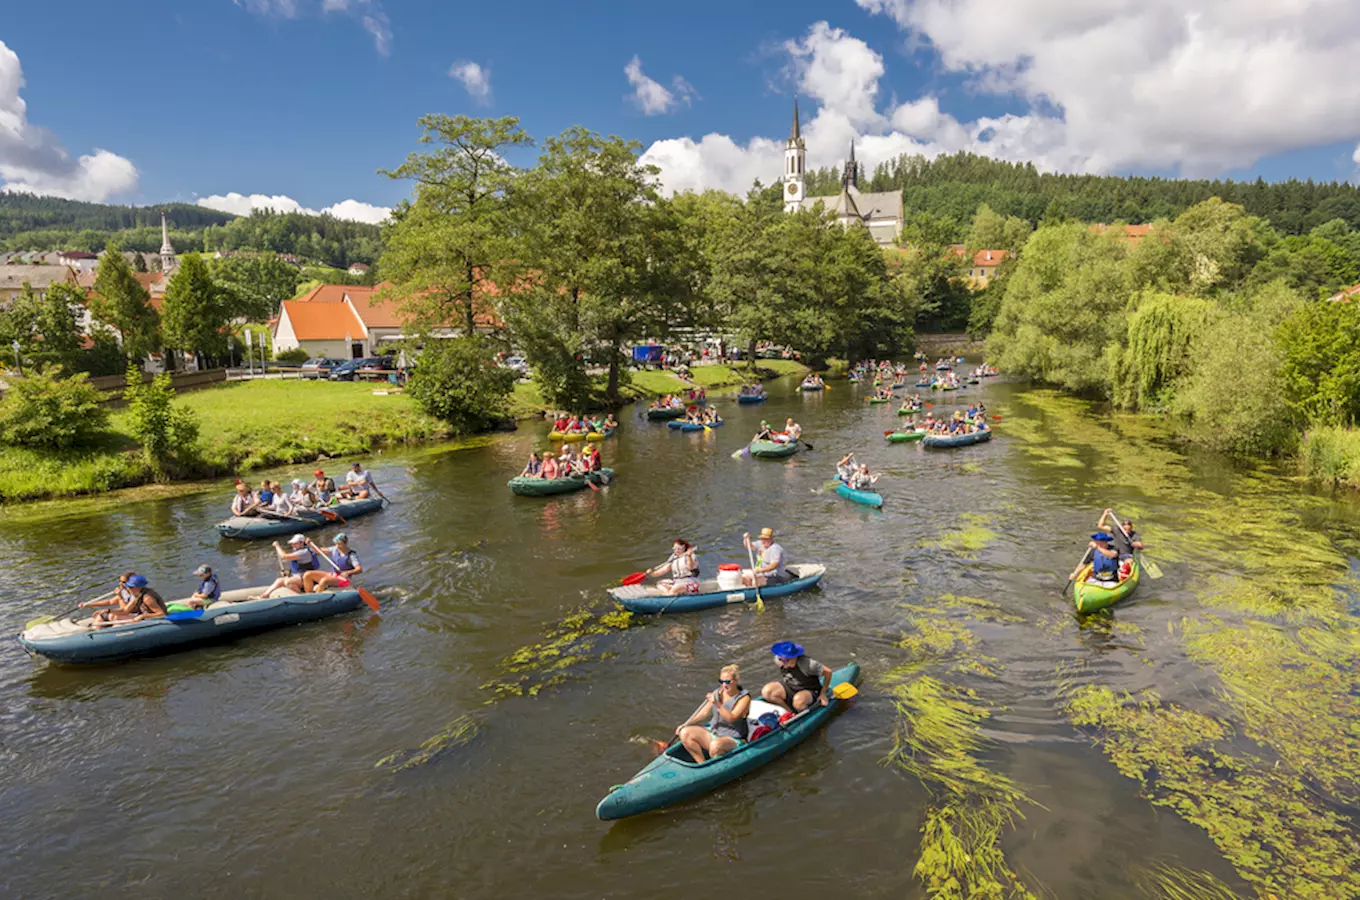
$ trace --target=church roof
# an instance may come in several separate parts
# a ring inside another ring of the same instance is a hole
[[[822,202],[828,209],[836,211],[838,215],[843,214],[841,210],[845,205],[841,198],[847,198],[856,215],[870,220],[888,218],[902,220],[902,192],[898,190],[881,192],[862,192],[852,186],[843,189],[839,195],[828,195],[809,197],[808,203]]]

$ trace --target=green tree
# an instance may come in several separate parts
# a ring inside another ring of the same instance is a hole
[[[160,348],[159,317],[151,305],[149,293],[135,278],[127,261],[115,246],[102,253],[90,305],[93,318],[114,330],[119,336],[125,357],[129,359],[141,359]]]
[[[485,430],[505,418],[506,400],[513,389],[516,377],[512,370],[497,365],[493,346],[483,335],[474,335],[428,342],[409,386],[410,393],[425,412],[447,423],[456,433],[466,434]]]
[[[84,372],[66,376],[58,365],[13,381],[0,404],[0,436],[6,444],[47,449],[64,449],[88,445],[104,434],[108,413],[100,404],[100,394],[88,381],[88,376]]]
[[[79,325],[79,310],[84,298],[78,287],[64,283],[54,284],[40,297],[26,281],[20,292],[8,306],[0,311],[0,345],[7,349],[17,342],[22,357],[39,366],[54,364],[75,368],[82,341]]]
[[[1315,302],[1302,305],[1280,324],[1274,334],[1282,356],[1280,374],[1290,403],[1306,421],[1323,425],[1354,426],[1360,419],[1360,325],[1360,307],[1350,302]]]
[[[506,153],[533,143],[514,117],[479,119],[463,116],[429,115],[420,118],[421,144],[433,146],[431,150],[412,153],[398,169],[382,172],[390,177],[415,181],[415,201],[399,205],[386,232],[387,247],[382,260],[383,271],[394,284],[392,291],[421,326],[428,328],[456,326],[467,336],[475,332],[478,312],[484,311],[509,250],[509,196],[521,172],[505,160]]]
[[[1177,388],[1192,371],[1199,339],[1216,311],[1212,303],[1201,299],[1154,292],[1146,292],[1134,298],[1128,322],[1128,344],[1118,355],[1112,378],[1114,402],[1124,407],[1145,409],[1166,405]]]
[[[167,347],[188,355],[203,354],[212,357],[225,355],[229,333],[226,325],[230,317],[229,296],[214,281],[204,260],[195,252],[180,257],[179,265],[168,284],[162,309],[164,340]]]
[[[249,321],[265,321],[278,313],[282,301],[295,296],[301,274],[298,268],[273,253],[229,255],[215,262],[211,270],[212,277],[228,295],[227,305],[233,317],[243,317]]]
[[[148,269],[144,256],[139,251],[133,255],[131,263],[132,271],[140,273],[146,273]]]
[[[198,423],[192,411],[177,402],[169,373],[158,374],[149,382],[143,383],[141,369],[134,363],[128,364],[124,397],[127,403],[127,419],[129,431],[140,444],[145,458],[156,480],[163,481],[190,470],[196,458]]]

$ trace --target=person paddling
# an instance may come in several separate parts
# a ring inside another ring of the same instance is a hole
[[[357,555],[349,546],[347,534],[343,532],[336,535],[332,546],[323,549],[308,539],[307,545],[310,550],[319,557],[323,556],[332,564],[324,569],[320,568],[304,573],[303,582],[304,593],[317,593],[335,589],[346,589],[350,587],[352,578],[362,572],[363,568]]]
[[[832,669],[806,656],[802,646],[792,641],[781,641],[770,647],[780,671],[780,680],[766,684],[762,689],[761,695],[764,700],[795,713],[802,712],[818,702],[823,706],[829,705]]]
[[[695,554],[695,548],[686,540],[677,538],[673,543],[671,556],[662,564],[646,571],[649,577],[672,576],[658,583],[658,587],[663,593],[674,596],[699,592],[699,580],[700,570]]]
[[[166,615],[166,604],[162,597],[148,586],[148,579],[141,575],[133,575],[126,581],[127,599],[120,602],[117,608],[103,611],[94,617],[93,627],[100,628],[118,624],[125,624]]]
[[[1118,582],[1118,552],[1111,546],[1112,536],[1104,531],[1099,531],[1091,536],[1090,547],[1092,551],[1092,574],[1088,580],[1093,583],[1112,584]],[[1075,579],[1080,572],[1080,567],[1072,575],[1069,580]]]
[[[740,685],[738,665],[730,664],[721,668],[718,689],[710,693],[701,707],[685,722],[676,728],[676,735],[696,763],[731,752],[746,742],[748,731],[747,717],[750,706],[750,694]],[[707,727],[699,724],[709,718]]]
[[[1113,546],[1117,551],[1120,560],[1132,558],[1135,551],[1142,551],[1143,545],[1140,534],[1135,530],[1133,520],[1125,519],[1120,522],[1112,509],[1107,508],[1103,512],[1097,527],[1101,530],[1106,526],[1107,519],[1111,525]]]
[[[258,516],[261,505],[247,485],[238,479],[235,484],[236,493],[231,504],[231,515],[241,517]]]
[[[278,541],[272,542],[280,564],[287,564],[287,568],[261,595],[261,600],[271,597],[276,590],[286,587],[296,593],[302,593],[305,575],[318,567],[318,560],[313,552],[308,546],[308,539],[303,534],[294,534],[289,541],[289,548],[286,552]]]
[[[782,546],[774,542],[774,531],[768,527],[761,529],[758,543],[753,543],[749,532],[742,535],[746,549],[756,553],[753,573],[742,575],[743,581],[747,586],[757,585],[764,586],[780,584],[789,580],[789,576],[785,569],[785,554]]]

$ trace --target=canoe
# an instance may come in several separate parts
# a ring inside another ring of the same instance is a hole
[[[707,793],[768,763],[791,749],[829,721],[832,715],[845,702],[832,696],[826,706],[816,703],[771,732],[729,753],[697,764],[676,738],[668,748],[624,784],[616,786],[597,806],[596,813],[601,820],[619,819],[658,809]],[[853,662],[832,672],[831,687],[845,683],[856,684],[860,678],[860,666]],[[752,699],[752,712],[766,702]]]
[[[918,381],[915,385],[916,388],[928,388],[934,385],[934,381]]]
[[[890,402],[888,398],[873,397],[868,398],[868,402],[873,405],[882,404]]]
[[[902,382],[891,384],[891,390],[899,390],[905,388],[906,384]]]
[[[851,502],[879,509],[883,508],[883,498],[878,492],[854,489],[843,483],[839,483],[835,488],[835,493]]]
[[[297,511],[294,518],[276,518],[264,516],[231,517],[215,526],[221,536],[248,540],[270,538],[313,530],[329,524],[330,520],[315,511]],[[347,520],[377,511],[383,506],[382,498],[371,497],[366,499],[341,502],[325,509]]]
[[[935,368],[936,371],[949,371],[952,367],[951,365],[942,363],[936,365]]]
[[[953,391],[959,389],[959,385],[944,385],[940,388],[945,391]]]
[[[567,432],[551,431],[548,436],[550,440],[566,442],[580,442],[586,440],[588,436],[588,432]]]
[[[737,603],[749,603],[757,600],[754,587],[740,587],[730,590],[722,590],[715,579],[700,581],[699,593],[673,596],[663,594],[652,585],[632,585],[613,589],[608,593],[629,611],[645,614],[689,612]],[[809,589],[818,583],[825,573],[827,567],[817,564],[794,564],[786,567],[793,579],[785,583],[760,588],[760,595],[763,600],[775,599]]]
[[[804,383],[800,385],[800,389],[804,391],[819,391],[824,390],[824,385],[820,384],[812,384]]]
[[[980,379],[975,377],[967,379],[967,383],[971,385],[975,385],[980,384]]]
[[[993,432],[989,430],[950,436],[928,434],[923,438],[922,443],[926,448],[941,449],[955,448],[990,441]]]
[[[586,440],[593,442],[603,441],[613,436],[617,428],[607,428],[602,432],[591,432],[586,435]]]
[[[529,476],[520,476],[510,479],[507,484],[515,495],[536,497],[575,492],[586,488],[588,480],[598,485],[606,485],[612,482],[614,473],[611,468],[603,468],[584,477],[570,477],[551,479],[545,479]]]
[[[1085,613],[1106,608],[1130,596],[1138,585],[1140,577],[1140,566],[1135,555],[1131,573],[1126,579],[1111,587],[1106,587],[1086,581],[1091,576],[1092,565],[1088,564],[1083,568],[1074,584],[1073,590],[1076,608],[1079,613]]]
[[[900,443],[920,441],[925,437],[927,433],[923,431],[912,431],[908,432],[902,431],[895,431],[885,436],[887,441],[893,443]]]
[[[796,441],[784,443],[769,441],[753,441],[749,446],[751,455],[759,458],[778,459],[790,457],[798,452],[798,445]]]
[[[672,407],[674,408],[656,409],[649,409],[647,412],[647,418],[651,421],[664,421],[684,417],[685,411],[683,407]]]
[[[899,408],[897,411],[897,415],[902,416],[908,416],[913,414],[913,413],[921,411],[922,407],[917,406],[915,407],[911,407]]]
[[[265,590],[265,586],[227,591],[199,617],[173,621],[160,617],[99,629],[90,628],[90,617],[61,619],[33,626],[16,637],[25,650],[60,663],[100,663],[179,650],[196,645],[350,612],[359,607],[362,601],[357,589],[311,594],[295,594],[286,590],[269,599],[253,599]]]
[[[686,433],[703,431],[706,425],[702,423],[676,421],[672,421],[667,423],[668,428]],[[706,423],[708,428],[713,428],[723,426],[723,420],[719,419],[713,422]]]
[[[765,402],[767,398],[767,394],[763,393],[755,395],[739,394],[736,401],[740,404],[752,404]]]

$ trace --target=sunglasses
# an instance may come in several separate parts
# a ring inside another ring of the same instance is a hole
[[[720,683],[723,684],[729,684],[733,683],[733,680],[729,679],[719,679]]]
[[[791,663],[797,660],[793,658],[781,657],[777,657],[777,661],[780,663]]]

